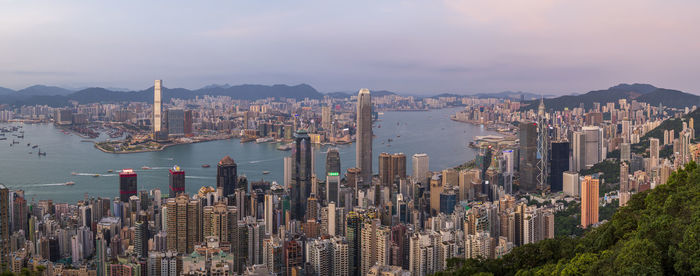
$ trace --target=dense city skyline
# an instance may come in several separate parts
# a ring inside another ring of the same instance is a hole
[[[642,82],[699,94],[700,85],[693,73],[700,68],[695,50],[699,35],[696,2],[630,1],[589,1],[578,3],[539,0],[535,1],[445,1],[412,3],[396,1],[339,3],[308,1],[284,3],[195,3],[175,1],[165,3],[128,1],[119,3],[45,2],[41,4],[18,2],[4,3],[0,18],[0,36],[13,43],[0,44],[0,85],[17,90],[37,83],[74,88],[98,86],[137,89],[157,78],[167,79],[170,87],[197,88],[214,83],[292,84],[307,83],[324,92],[355,91],[357,84],[377,90],[389,90],[407,94],[470,93],[513,91],[552,94],[580,93],[621,83]]]

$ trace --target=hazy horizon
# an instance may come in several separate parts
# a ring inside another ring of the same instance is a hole
[[[536,94],[561,95],[603,89],[622,83],[644,83],[700,95],[700,82],[694,74],[700,69],[700,32],[699,1],[603,1],[567,2],[548,0],[520,1],[465,1],[360,1],[351,2],[301,1],[277,3],[259,2],[242,3],[218,2],[158,1],[151,2],[125,1],[104,3],[73,1],[6,2],[0,12],[0,35],[6,43],[0,44],[0,86],[18,90],[37,84],[71,88],[98,87],[140,90],[152,85],[154,79],[163,79],[168,87],[194,89],[213,84],[309,84],[321,92],[352,91],[366,87],[412,95],[496,93],[504,91],[523,91]]]

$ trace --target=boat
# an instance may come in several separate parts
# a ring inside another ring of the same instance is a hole
[[[264,171],[261,173],[265,174],[265,175],[270,173],[270,171]]]
[[[257,143],[262,143],[269,142],[274,140],[274,138],[270,137],[264,137],[262,138],[258,138],[254,141]]]
[[[79,174],[76,172],[72,172],[71,175],[75,175],[74,176]]]
[[[142,170],[149,170],[153,168],[146,166],[141,167]]]
[[[277,147],[277,150],[283,151],[287,151],[291,150],[293,146],[292,145],[291,143],[287,144],[284,144]]]
[[[28,152],[28,154],[33,154],[33,152]]]
[[[208,164],[204,164],[200,166],[203,168],[208,168],[211,166]]]
[[[41,156],[46,156],[46,152],[41,152],[41,150],[39,150],[38,155]]]
[[[7,138],[5,137],[0,137],[0,140],[7,140]]]
[[[67,182],[63,185],[70,186],[71,186],[75,184],[75,182],[71,181]]]
[[[386,141],[388,142],[392,142],[394,140],[390,138]]]
[[[29,143],[27,144],[28,148],[31,144]]]
[[[109,168],[108,173],[112,173],[113,171],[114,170],[110,169]]]
[[[39,145],[36,145],[32,146],[32,149],[36,149],[38,146]]]
[[[94,174],[93,177],[98,177],[101,175],[97,174]]]

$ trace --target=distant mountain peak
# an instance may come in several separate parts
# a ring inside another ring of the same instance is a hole
[[[659,88],[649,84],[636,83],[630,84],[622,83],[615,86],[609,88],[609,90],[619,90],[629,92],[636,92],[641,94],[645,94],[653,91]]]

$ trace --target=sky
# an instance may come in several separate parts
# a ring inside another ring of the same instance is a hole
[[[577,1],[532,0],[334,1],[177,1],[38,1],[0,0],[0,86],[15,89],[37,84],[76,88],[96,86],[141,89],[150,87],[155,79],[163,79],[166,87],[198,88],[211,84],[310,84],[321,92],[356,91],[363,87],[409,94],[456,93],[460,94],[517,91],[550,94],[582,93],[623,83],[643,83],[700,94],[700,1],[692,0],[599,0]]]

